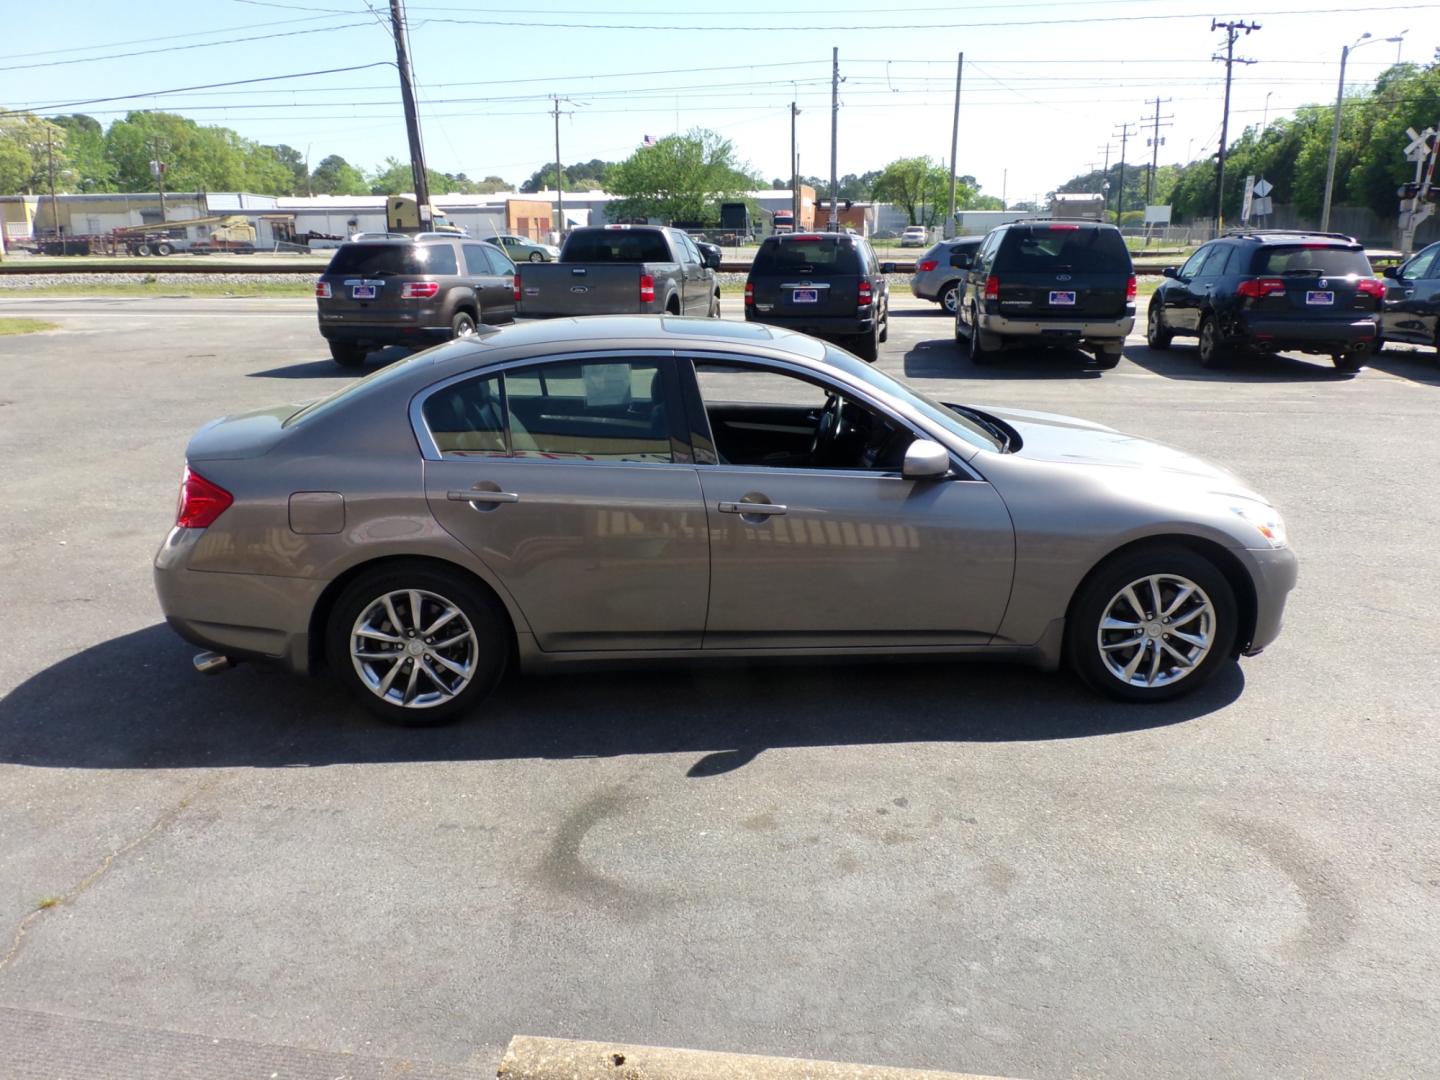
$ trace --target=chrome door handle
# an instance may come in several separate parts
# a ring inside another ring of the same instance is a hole
[[[447,492],[447,499],[451,501],[462,501],[474,503],[500,504],[505,503],[517,503],[520,499],[520,494],[500,491],[474,490],[465,490],[459,491],[453,490]]]
[[[718,505],[719,512],[746,515],[755,515],[776,516],[786,514],[788,507],[782,504],[721,501]]]

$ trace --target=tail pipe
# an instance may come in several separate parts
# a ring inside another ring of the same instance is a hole
[[[212,675],[236,666],[236,662],[230,657],[206,650],[194,656],[192,662],[196,671],[201,674]]]

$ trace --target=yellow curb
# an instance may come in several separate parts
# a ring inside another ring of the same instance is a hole
[[[722,1080],[1004,1080],[973,1074],[820,1061],[526,1036],[513,1037],[496,1074],[502,1080]]]

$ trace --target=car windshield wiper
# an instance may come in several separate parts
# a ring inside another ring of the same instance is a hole
[[[1010,452],[1018,437],[1017,433],[997,419],[973,408],[951,403],[943,403],[948,409],[978,425],[997,440],[1002,452]]]

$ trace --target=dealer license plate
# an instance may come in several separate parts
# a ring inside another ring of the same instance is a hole
[[[1051,291],[1049,294],[1049,304],[1053,306],[1074,306],[1076,303],[1076,291]]]
[[[792,291],[792,302],[797,303],[818,303],[818,290],[814,289],[796,289]]]
[[[357,285],[352,287],[352,297],[357,300],[362,299],[374,299],[376,296],[376,286],[372,285]]]
[[[1319,291],[1313,290],[1306,293],[1306,301],[1307,305],[1334,305],[1334,291]]]

